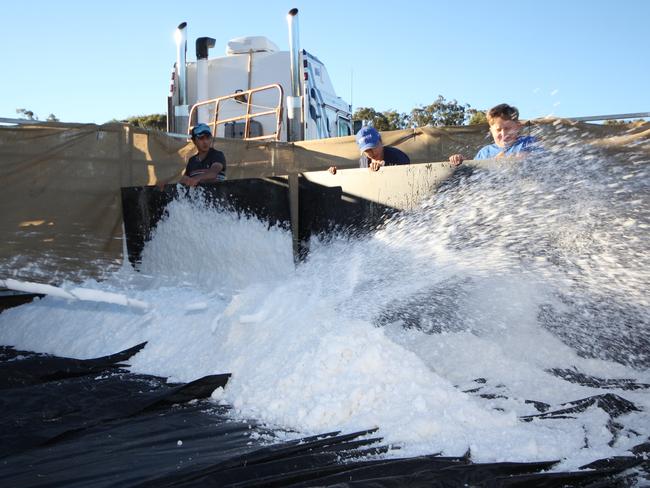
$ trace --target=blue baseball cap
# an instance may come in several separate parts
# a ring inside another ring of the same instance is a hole
[[[199,123],[199,124],[193,127],[191,131],[191,136],[194,137],[198,137],[204,134],[212,135],[211,131],[208,125],[204,123]]]
[[[358,145],[361,152],[377,147],[381,142],[381,137],[378,131],[374,127],[368,126],[364,126],[356,135],[356,141]]]

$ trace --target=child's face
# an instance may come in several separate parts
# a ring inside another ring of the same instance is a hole
[[[379,161],[383,160],[383,147],[381,143],[379,143],[376,147],[365,150],[364,153],[370,160]]]
[[[499,117],[494,119],[490,125],[490,132],[493,137],[495,144],[500,147],[507,147],[513,144],[517,140],[521,125],[519,121],[507,120]]]
[[[194,139],[193,141],[196,147],[199,152],[206,152],[210,149],[212,141],[212,137],[207,134],[202,134]]]

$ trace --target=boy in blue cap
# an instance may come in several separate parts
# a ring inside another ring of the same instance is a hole
[[[359,163],[360,168],[367,168],[372,171],[377,171],[383,166],[410,164],[410,158],[403,151],[391,146],[384,146],[381,139],[379,132],[371,126],[365,126],[356,134],[356,141],[361,152]],[[337,170],[336,165],[329,168],[330,173],[335,174]]]
[[[493,144],[485,146],[475,155],[474,160],[508,157],[520,157],[526,154],[540,149],[537,145],[537,140],[531,136],[519,136],[522,126],[519,120],[519,112],[517,108],[506,104],[500,104],[488,110],[487,117],[489,125],[489,129],[494,141]],[[465,159],[462,154],[455,154],[449,157],[449,161],[455,166],[460,165]]]
[[[191,138],[198,152],[188,160],[184,176],[181,178],[180,183],[190,186],[195,186],[201,182],[209,183],[225,180],[226,162],[224,154],[222,152],[212,148],[212,135],[209,126],[202,122],[191,129]]]

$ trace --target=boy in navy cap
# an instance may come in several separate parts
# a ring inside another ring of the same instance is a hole
[[[359,164],[361,168],[367,168],[372,171],[377,171],[383,166],[410,164],[410,159],[403,151],[391,146],[384,146],[381,139],[379,132],[371,126],[365,126],[356,134],[356,141],[359,147],[361,154]],[[333,166],[329,168],[330,173],[336,174],[337,168]]]
[[[198,152],[193,156],[188,161],[184,175],[179,183],[191,186],[195,186],[201,182],[210,183],[225,180],[226,162],[225,157],[223,153],[211,147],[212,143],[212,136],[209,126],[203,123],[201,123],[192,128],[191,133],[191,138]]]

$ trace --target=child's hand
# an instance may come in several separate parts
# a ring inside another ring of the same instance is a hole
[[[449,157],[449,162],[455,167],[461,165],[464,160],[464,156],[461,154],[454,154]]]
[[[369,170],[377,172],[385,163],[382,159],[382,161],[372,160],[370,164],[369,165]]]

